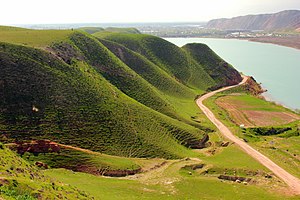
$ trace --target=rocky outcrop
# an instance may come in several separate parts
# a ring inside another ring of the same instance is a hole
[[[191,43],[193,44],[186,44],[186,45],[182,47],[194,60],[196,60],[215,82],[215,85],[209,88],[208,90],[212,91],[225,86],[228,86],[237,84],[242,81],[242,78],[239,72],[228,63],[221,58],[211,49],[205,44],[195,43]]]
[[[189,147],[193,149],[200,149],[205,148],[211,145],[209,141],[208,143],[209,139],[209,138],[208,134],[205,134],[203,138],[199,141],[190,141],[188,144]]]
[[[251,178],[240,177],[236,176],[231,176],[221,175],[217,178],[220,179],[227,180],[237,182],[250,182],[251,180]]]
[[[22,155],[26,152],[32,153],[35,155],[39,154],[40,153],[49,153],[53,152],[58,153],[60,152],[60,146],[57,144],[48,140],[39,140],[35,141],[32,141],[28,143],[21,141],[17,141],[16,144],[15,148],[16,148],[18,154]]]
[[[141,172],[142,170],[142,168],[132,169],[110,169],[109,167],[105,168],[99,168],[92,166],[77,166],[76,169],[71,169],[75,171],[83,172],[91,174],[98,176],[102,176],[119,177],[124,177],[129,175],[133,175]]]
[[[251,94],[255,96],[257,96],[263,93],[264,92],[265,92],[267,91],[263,89],[260,84],[256,82],[256,80],[252,77],[251,77],[246,81],[247,82],[240,87],[242,87]]]

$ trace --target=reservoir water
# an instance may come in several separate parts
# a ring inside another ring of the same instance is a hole
[[[294,109],[300,109],[300,50],[277,45],[253,42],[244,40],[228,39],[195,38],[164,38],[180,47],[188,43],[203,43],[208,45],[212,49],[221,57],[226,61],[233,65],[237,70],[243,72],[244,74],[253,76],[264,88],[269,91],[263,94],[268,100],[275,101],[288,107]]]

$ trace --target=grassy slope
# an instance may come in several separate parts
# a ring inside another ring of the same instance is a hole
[[[7,44],[0,44],[0,53],[2,72],[0,86],[7,89],[0,94],[2,102],[0,118],[1,122],[0,129],[20,138],[48,138],[83,147],[118,155],[133,156],[155,156],[169,158],[189,156],[200,156],[177,144],[199,136],[199,130],[150,109],[124,94],[102,76],[96,68],[90,65],[92,59],[87,59],[79,52],[67,52],[74,58],[67,61],[68,65],[49,52]],[[182,199],[186,198],[191,199],[254,199],[277,199],[288,198],[266,192],[264,188],[260,188],[251,185],[247,186],[230,183],[222,183],[214,177],[189,176],[186,171],[179,170],[180,163],[172,165],[161,177],[150,184],[132,180],[110,179],[62,170],[51,170],[46,173],[90,193],[98,199],[113,199],[117,198],[128,199]],[[231,146],[215,156],[201,157],[204,162],[219,168],[228,168],[265,169],[235,147]],[[174,107],[176,112],[184,115],[188,118],[193,116],[208,126],[212,125],[202,117],[196,117],[198,110],[192,99],[184,98],[176,98],[171,95],[165,96]],[[117,162],[109,157],[107,162],[103,158],[84,155],[77,152],[71,152],[75,157],[86,159],[94,164],[105,164],[118,168],[127,168],[132,162],[126,159],[122,159]],[[133,52],[128,53],[133,53],[144,63],[153,68],[157,64]],[[153,71],[160,76],[164,73],[172,77],[172,74],[161,67]],[[168,181],[175,177],[181,180],[169,186]],[[32,104],[39,108],[39,113],[32,112]],[[33,46],[47,45],[38,41],[32,42]],[[79,45],[74,45],[70,39],[63,42],[73,45],[78,50]],[[108,53],[109,60],[115,62],[115,58]],[[115,64],[125,69],[126,74],[128,69],[125,65]],[[40,155],[42,159],[49,160],[47,156]],[[29,131],[29,135],[18,130]],[[139,75],[144,78],[145,74],[140,72]],[[235,154],[233,160],[228,157]],[[151,84],[149,76],[147,80]],[[13,120],[7,124],[7,120]],[[61,58],[66,56],[60,54]],[[175,194],[172,188],[175,187]],[[20,43],[24,43],[25,38]],[[71,157],[69,162],[73,162]]]
[[[151,157],[155,156],[168,158],[185,156],[190,153],[181,145],[202,137],[201,131],[176,120],[167,117],[144,106],[129,98],[108,82],[92,67],[82,61],[74,61],[72,65],[68,65],[55,57],[54,55],[40,50],[5,44],[1,44],[1,57],[2,67],[1,80],[4,80],[4,89],[1,94],[1,127],[9,138],[49,138],[65,143],[79,146],[116,155],[127,156]],[[33,105],[39,108],[39,113],[32,112]]]
[[[205,72],[203,68],[192,59],[186,52],[181,50],[179,47],[160,38],[148,35],[140,34],[104,34],[104,35],[100,32],[93,34],[97,37],[112,41],[121,44],[130,49],[144,56],[163,70],[172,76],[174,76],[178,81],[187,86],[200,90],[205,90],[209,87],[215,85],[214,80]]]
[[[145,57],[140,54],[129,49],[124,46],[119,44],[115,42],[110,41],[101,39],[98,40],[103,44],[129,67],[137,73],[154,86],[165,94],[172,96],[184,98],[192,98],[197,95],[194,91],[178,82],[174,77],[167,73]]]
[[[99,32],[104,35],[105,34],[110,35],[108,34],[115,33],[125,33],[136,34],[140,34],[140,31],[138,29],[134,28],[126,28],[110,27],[105,28],[97,27],[83,27],[76,29],[82,31],[83,31],[87,33],[92,34]]]
[[[88,63],[91,65],[108,80],[117,87],[123,92],[132,98],[153,109],[161,112],[170,116],[174,116],[176,115],[171,106],[163,97],[161,93],[158,91],[151,85],[121,61],[104,46],[100,42],[89,36],[82,34],[77,33],[72,35],[70,39],[82,53],[85,57]]]
[[[140,34],[140,31],[138,29],[134,28],[121,28],[113,27],[112,27],[105,28],[105,31],[110,32],[124,33],[139,34]]]
[[[202,66],[205,70],[216,82],[218,87],[220,86],[231,85],[239,83],[242,79],[238,72],[230,65],[227,63],[217,55],[206,45],[204,44],[200,44],[194,43],[192,44],[188,44],[182,47],[194,60]]]
[[[39,161],[45,163],[52,168],[64,168],[76,171],[88,172],[90,168],[91,169],[96,169],[100,170],[104,169],[109,170],[135,170],[140,168],[140,166],[132,160],[128,158],[113,156],[102,154],[95,152],[92,153],[88,152],[83,152],[78,150],[63,148],[62,147],[59,153],[50,153],[34,155],[27,152],[23,157],[27,160],[32,163]]]
[[[100,31],[104,31],[104,28],[98,27],[83,27],[76,29],[82,31],[83,31],[87,33],[92,34]]]
[[[166,166],[149,173],[142,174],[136,179],[110,179],[79,173],[74,173],[64,170],[47,170],[45,173],[56,178],[79,188],[90,193],[97,199],[250,199],[298,199],[293,197],[283,196],[276,192],[268,192],[268,189],[277,190],[278,179],[269,180],[264,184],[245,185],[236,183],[227,182],[223,182],[217,179],[218,174],[206,175],[201,175],[199,171],[193,171],[191,176],[188,171],[181,168],[192,163],[203,163],[215,169],[220,169],[222,174],[223,171],[234,170],[238,172],[243,170],[247,170],[264,172],[268,172],[265,168],[243,152],[234,146],[229,146],[215,156],[207,156],[201,157],[202,161],[191,161],[185,160],[169,161]],[[264,181],[258,176],[253,178],[259,183]],[[81,182],[77,182],[80,178]]]
[[[2,26],[2,28],[0,25],[0,41],[2,42],[6,42],[16,44],[20,44],[29,46],[42,47],[49,45],[54,42],[63,40],[73,33],[73,31],[69,30],[34,30],[18,28]]]
[[[191,117],[196,116],[198,108],[197,107],[193,100],[196,94],[202,94],[207,88],[219,86],[221,84],[214,81],[203,69],[187,52],[172,44],[162,39],[148,35],[138,34],[121,34],[117,33],[105,34],[100,32],[93,34],[116,55],[131,68],[145,79],[167,95],[166,97],[171,104],[184,120],[191,124],[195,125],[191,119]],[[196,126],[204,126],[198,123]],[[208,51],[209,55],[212,52]]]
[[[197,107],[194,101],[194,97],[198,94],[205,92],[201,90],[194,90],[182,84],[172,76],[163,70],[144,56],[125,47],[115,42],[99,39],[103,44],[129,67],[163,93],[163,97],[170,103],[177,114],[176,118],[194,126],[198,127],[202,129],[206,129],[205,125],[198,122],[196,123],[191,117],[197,115]]]
[[[7,199],[27,199],[27,200],[40,198],[45,199],[89,199],[92,198],[84,192],[79,190],[74,187],[56,181],[49,177],[44,175],[44,173],[39,171],[21,158],[11,151],[3,147],[3,146],[0,142],[0,170],[1,174],[0,181],[3,185],[0,186],[0,197]]]

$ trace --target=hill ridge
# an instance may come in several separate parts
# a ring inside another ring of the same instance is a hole
[[[279,12],[268,14],[257,14],[241,16],[230,18],[226,18],[214,19],[209,21],[206,26],[208,28],[213,28],[227,30],[264,30],[268,31],[285,30],[295,30],[300,28],[300,10],[287,10]]]

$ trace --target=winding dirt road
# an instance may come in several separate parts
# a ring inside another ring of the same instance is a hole
[[[283,169],[267,157],[262,154],[253,148],[241,139],[235,136],[221,121],[217,119],[214,115],[207,107],[203,105],[203,101],[208,98],[219,92],[221,92],[228,89],[236,87],[245,83],[249,77],[244,76],[242,82],[241,82],[237,85],[225,87],[215,91],[206,94],[197,99],[196,102],[198,106],[205,114],[209,119],[220,131],[224,136],[233,142],[237,145],[245,152],[261,163],[263,165],[273,172],[273,173],[285,182],[291,189],[294,194],[299,195],[300,195],[300,180]]]

